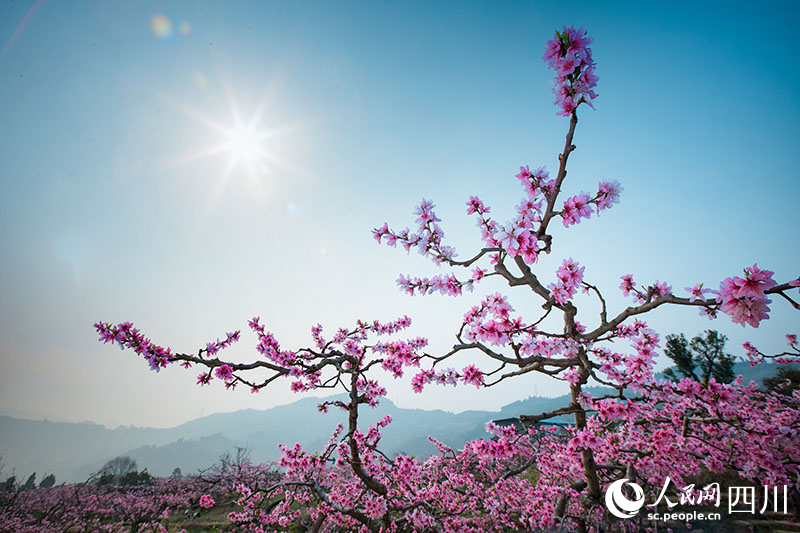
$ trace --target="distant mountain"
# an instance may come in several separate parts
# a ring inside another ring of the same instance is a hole
[[[278,444],[299,442],[305,449],[316,451],[325,445],[338,424],[345,420],[334,411],[327,414],[317,412],[318,398],[304,398],[294,403],[265,410],[247,410],[209,415],[169,429],[120,427],[112,430],[96,424],[22,420],[0,415],[0,455],[4,464],[3,476],[8,476],[13,471],[20,479],[35,471],[40,479],[45,473],[54,473],[58,482],[84,480],[108,460],[125,454],[136,460],[139,468],[146,468],[154,475],[167,476],[178,466],[185,474],[210,466],[224,453],[243,446],[249,449],[251,460],[259,462],[276,461],[280,458]],[[519,412],[537,412],[538,401],[548,406],[555,400],[546,398],[532,398],[514,404],[510,412],[469,411],[456,414],[440,410],[402,409],[385,398],[376,409],[365,408],[360,415],[364,428],[389,414],[394,422],[383,431],[382,449],[389,454],[401,453],[418,456],[430,455],[436,450],[426,437],[430,435],[455,448],[460,448],[467,440],[486,436],[484,426],[489,420],[512,416]],[[565,403],[566,397],[555,401]]]
[[[222,455],[228,452],[235,456],[234,450],[238,447],[246,448],[248,443],[235,441],[223,436],[220,432],[212,435],[187,440],[182,438],[168,444],[157,446],[142,446],[128,451],[123,454],[134,459],[140,469],[147,468],[150,473],[159,476],[169,476],[176,468],[180,468],[182,473],[190,474],[207,468],[217,461]]]
[[[14,471],[19,478],[36,471],[40,480],[45,472],[54,473],[58,481],[70,481],[84,479],[93,471],[97,470],[104,462],[146,442],[156,445],[163,445],[175,440],[170,434],[170,430],[147,428],[119,428],[110,430],[100,425],[89,423],[74,423],[22,420],[0,415],[0,455],[4,464],[3,475],[9,475]]]
[[[25,420],[0,415],[0,455],[4,464],[3,479],[13,472],[22,480],[34,471],[40,480],[47,473],[54,473],[58,482],[84,480],[111,458],[126,455],[136,460],[139,468],[147,468],[153,475],[168,476],[178,466],[185,474],[210,466],[224,453],[243,446],[249,449],[251,460],[258,462],[279,460],[278,444],[299,442],[306,450],[315,451],[323,448],[336,426],[345,419],[337,413],[322,414],[317,411],[318,398],[304,398],[294,403],[265,410],[250,409],[206,416],[169,429],[121,427],[114,429],[91,423],[71,423]],[[469,411],[456,414],[440,410],[402,409],[385,398],[376,409],[365,408],[360,416],[364,428],[389,414],[394,421],[383,431],[382,449],[390,455],[401,453],[422,457],[436,452],[427,437],[432,436],[457,450],[468,440],[485,437],[485,424],[489,421],[554,410],[567,404],[570,398],[563,396],[558,398],[532,397],[506,405],[499,412]],[[734,370],[745,376],[745,381],[756,380],[760,385],[764,377],[775,374],[775,365],[766,364],[753,367],[741,362]],[[591,389],[594,395],[602,395],[605,389]]]
[[[291,404],[264,410],[250,409],[206,416],[169,429],[120,427],[112,430],[96,424],[22,420],[0,415],[0,455],[4,464],[3,477],[15,473],[19,480],[35,471],[40,479],[45,473],[54,473],[58,482],[83,480],[96,471],[108,460],[125,454],[136,460],[139,468],[147,468],[150,473],[162,476],[169,475],[178,466],[185,474],[210,466],[225,452],[240,447],[248,447],[252,461],[276,461],[281,457],[277,444],[298,442],[308,450],[317,450],[326,444],[337,424],[344,420],[334,412],[328,414],[318,413],[316,406],[320,400],[316,398],[305,398]],[[390,414],[394,421],[384,432],[384,449],[390,453],[402,452],[415,455],[427,455],[436,451],[426,438],[432,435],[453,446],[459,447],[467,440],[484,434],[483,426],[489,420],[498,416],[496,412],[474,411],[456,414],[439,410],[428,411],[399,408],[385,398],[377,409],[364,409],[361,417],[365,427]]]

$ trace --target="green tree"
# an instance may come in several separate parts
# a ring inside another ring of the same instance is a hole
[[[36,488],[35,477],[36,479],[36,474],[34,471],[29,477],[23,486],[21,490],[25,491],[30,490],[32,490]]]
[[[52,474],[50,474],[43,478],[39,485],[40,488],[47,488],[51,487],[55,485],[55,475],[51,473]]]
[[[714,330],[706,330],[703,336],[696,336],[689,343],[683,334],[675,335],[667,335],[667,343],[665,354],[674,362],[675,366],[668,369],[664,372],[665,377],[673,381],[678,381],[684,377],[689,378],[704,384],[708,383],[713,376],[717,382],[728,383],[733,381],[735,377],[733,370],[734,366],[734,356],[724,352],[724,348],[727,337]]]
[[[115,480],[114,476],[108,472],[102,472],[97,481],[97,485],[101,486],[114,484]]]
[[[785,395],[791,395],[795,390],[800,389],[800,368],[793,365],[779,365],[776,373],[772,376],[764,378],[763,383],[766,389],[775,392]]]
[[[137,468],[136,461],[127,456],[119,456],[106,462],[100,471],[104,474],[110,474],[113,478],[118,480],[130,472],[135,472]]]
[[[147,469],[145,469],[140,472],[134,470],[127,473],[118,480],[118,484],[122,486],[128,486],[147,485],[153,483],[154,477],[148,473]]]

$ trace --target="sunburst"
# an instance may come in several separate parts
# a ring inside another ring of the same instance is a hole
[[[226,91],[228,115],[225,121],[206,113],[198,111],[183,104],[168,102],[185,115],[205,126],[217,136],[217,140],[205,147],[180,158],[182,164],[219,155],[227,155],[227,160],[216,177],[211,199],[215,204],[234,177],[247,176],[255,199],[262,197],[265,180],[277,167],[287,167],[287,162],[280,152],[289,128],[283,127],[267,127],[264,115],[268,106],[270,91],[265,91],[258,104],[252,112],[243,114],[237,100],[230,91]]]

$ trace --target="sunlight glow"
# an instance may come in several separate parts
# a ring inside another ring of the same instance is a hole
[[[224,131],[226,141],[223,146],[225,150],[230,152],[236,161],[243,160],[251,167],[255,167],[260,159],[266,155],[266,151],[263,143],[268,135],[262,131],[257,130],[254,124],[238,124],[233,127]]]
[[[233,185],[246,187],[251,198],[258,203],[264,201],[266,191],[276,185],[276,172],[293,168],[286,156],[292,149],[289,137],[298,130],[298,125],[278,125],[270,124],[276,119],[268,113],[276,107],[272,101],[274,87],[270,85],[262,94],[254,107],[243,110],[229,85],[221,80],[221,86],[227,108],[227,114],[210,112],[193,107],[182,101],[176,101],[163,95],[158,95],[159,99],[202,126],[205,131],[211,134],[207,139],[210,143],[193,151],[180,155],[172,161],[171,165],[182,166],[211,158],[224,157],[222,165],[217,172],[214,165],[206,168],[214,175],[209,188],[209,212],[213,211],[214,207],[228,188]],[[194,79],[200,88],[209,87],[203,75],[195,73]]]

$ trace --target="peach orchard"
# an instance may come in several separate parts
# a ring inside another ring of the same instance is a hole
[[[583,29],[563,28],[547,44],[543,59],[556,73],[555,104],[568,129],[555,172],[523,165],[517,175],[523,193],[514,218],[505,222],[493,219],[491,207],[475,196],[466,201],[466,211],[477,223],[483,247],[461,257],[446,241],[432,202],[423,200],[416,209],[416,229],[397,231],[384,224],[372,231],[379,244],[415,250],[451,272],[431,277],[401,276],[397,283],[410,295],[440,293],[457,297],[479,284],[496,283],[542,305],[538,316],[517,316],[506,294],[492,293],[467,310],[450,351],[429,354],[426,339],[401,337],[412,321],[405,316],[391,322],[359,321],[329,334],[313,325],[309,346],[287,350],[256,316],[247,324],[257,338],[258,357],[246,362],[226,360],[223,350],[241,338],[239,330],[188,354],[155,344],[130,323],[95,323],[100,339],[135,351],[156,371],[172,363],[201,370],[196,379],[201,386],[220,380],[226,388],[247,387],[256,391],[285,378],[296,393],[329,388],[346,391],[345,399],[325,401],[319,409],[343,413],[343,421],[322,450],[304,450],[298,445],[282,446],[282,478],[268,487],[239,486],[239,510],[230,514],[231,523],[257,532],[299,524],[313,531],[486,531],[562,527],[585,532],[618,520],[603,507],[604,490],[620,478],[637,482],[651,498],[660,492],[667,476],[680,487],[701,473],[735,472],[750,483],[798,488],[800,453],[800,396],[765,392],[753,384],[658,380],[652,371],[662,337],[645,322],[646,314],[662,306],[682,306],[716,319],[720,314],[743,326],[756,328],[780,304],[782,313],[800,308],[795,300],[800,279],[774,280],[772,272],[755,264],[724,280],[699,280],[692,288],[674,289],[664,282],[643,282],[622,271],[620,289],[631,303],[623,309],[611,309],[601,289],[609,280],[594,281],[577,259],[565,258],[555,273],[537,270],[539,256],[557,251],[552,234],[555,227],[570,228],[617,204],[622,188],[614,180],[601,181],[593,193],[569,193],[566,177],[580,110],[593,106],[597,81],[589,38]],[[428,459],[381,453],[381,430],[391,423],[390,416],[368,428],[359,423],[360,410],[376,406],[387,391],[374,376],[379,368],[398,378],[410,371],[416,392],[432,384],[457,384],[482,388],[534,372],[563,381],[572,401],[558,410],[522,417],[529,431],[487,424],[491,438],[468,442],[458,451],[431,439],[437,452]],[[766,354],[747,343],[747,355],[754,364],[770,357],[786,362],[800,355],[796,334],[787,334],[788,349],[782,354]],[[460,369],[446,368],[448,360],[463,352],[474,354],[474,363]],[[596,397],[585,390],[591,379],[612,392]],[[567,414],[573,421],[560,429],[541,423]],[[578,315],[579,305],[591,299],[598,316]],[[556,316],[558,327],[548,328]]]

